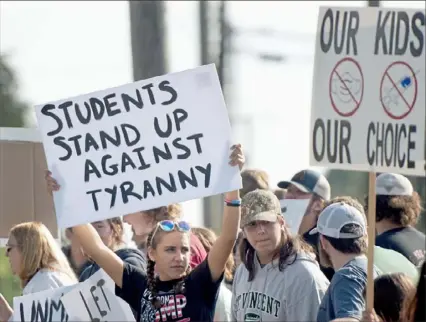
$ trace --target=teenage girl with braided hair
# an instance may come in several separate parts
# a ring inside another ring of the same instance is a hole
[[[73,227],[73,231],[84,251],[115,281],[117,293],[137,312],[137,321],[213,321],[218,291],[222,281],[226,264],[233,248],[240,224],[240,207],[239,190],[225,193],[225,204],[223,216],[222,233],[217,239],[206,259],[199,265],[191,271],[189,267],[190,255],[190,227],[186,222],[166,220],[159,222],[148,237],[147,253],[149,260],[146,274],[138,268],[123,262],[113,251],[106,247],[95,230],[90,224]],[[242,168],[244,161],[241,145],[235,145],[231,147],[230,165]]]

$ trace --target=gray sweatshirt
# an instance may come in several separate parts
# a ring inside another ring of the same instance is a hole
[[[300,254],[294,263],[288,266],[281,273],[278,268],[278,260],[275,260],[262,268],[255,255],[256,276],[250,283],[248,279],[249,274],[243,263],[238,267],[235,274],[233,283],[232,310],[232,317],[233,321],[286,321],[290,322],[315,321],[321,301],[329,285],[329,281],[321,271],[318,264],[311,256],[304,254]]]

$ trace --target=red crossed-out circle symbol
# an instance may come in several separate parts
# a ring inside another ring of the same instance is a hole
[[[349,56],[339,61],[331,72],[329,82],[329,95],[332,106],[336,113],[344,117],[349,117],[355,114],[359,108],[363,98],[364,90],[364,79],[361,67],[357,61]]]
[[[402,61],[396,61],[389,65],[386,69],[382,77],[380,85],[380,100],[386,114],[391,118],[395,120],[401,120],[410,114],[414,107],[417,99],[418,83],[416,76],[416,73],[410,65]]]

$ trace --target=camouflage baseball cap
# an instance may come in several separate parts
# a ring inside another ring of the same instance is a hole
[[[241,211],[241,228],[249,224],[254,221],[260,220],[265,221],[275,222],[277,220],[277,216],[281,216],[281,208],[280,203],[278,199],[272,191],[266,190],[257,189],[248,193],[242,198]]]

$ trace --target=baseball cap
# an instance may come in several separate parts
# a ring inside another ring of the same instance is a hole
[[[278,187],[283,189],[287,189],[291,184],[295,186],[300,190],[306,193],[314,193],[316,194],[325,200],[329,200],[331,195],[331,190],[330,185],[328,181],[324,175],[319,172],[312,170],[307,169],[301,171],[297,173],[292,177],[290,181],[281,181],[278,183]]]
[[[312,229],[309,234],[311,235],[316,233],[338,239],[352,239],[362,237],[367,233],[365,216],[357,208],[341,202],[329,205],[319,215],[316,228]],[[362,229],[360,233],[351,233],[341,232],[342,227],[349,224],[353,224],[358,226]]]
[[[278,199],[272,191],[266,190],[257,189],[248,193],[242,198],[241,207],[241,228],[249,224],[254,221],[260,220],[265,221],[275,222],[278,216],[281,216],[281,208],[280,203]]]
[[[404,176],[399,174],[391,173],[384,173],[379,175],[376,179],[376,195],[401,196],[412,196],[414,190],[412,185],[410,181]]]

